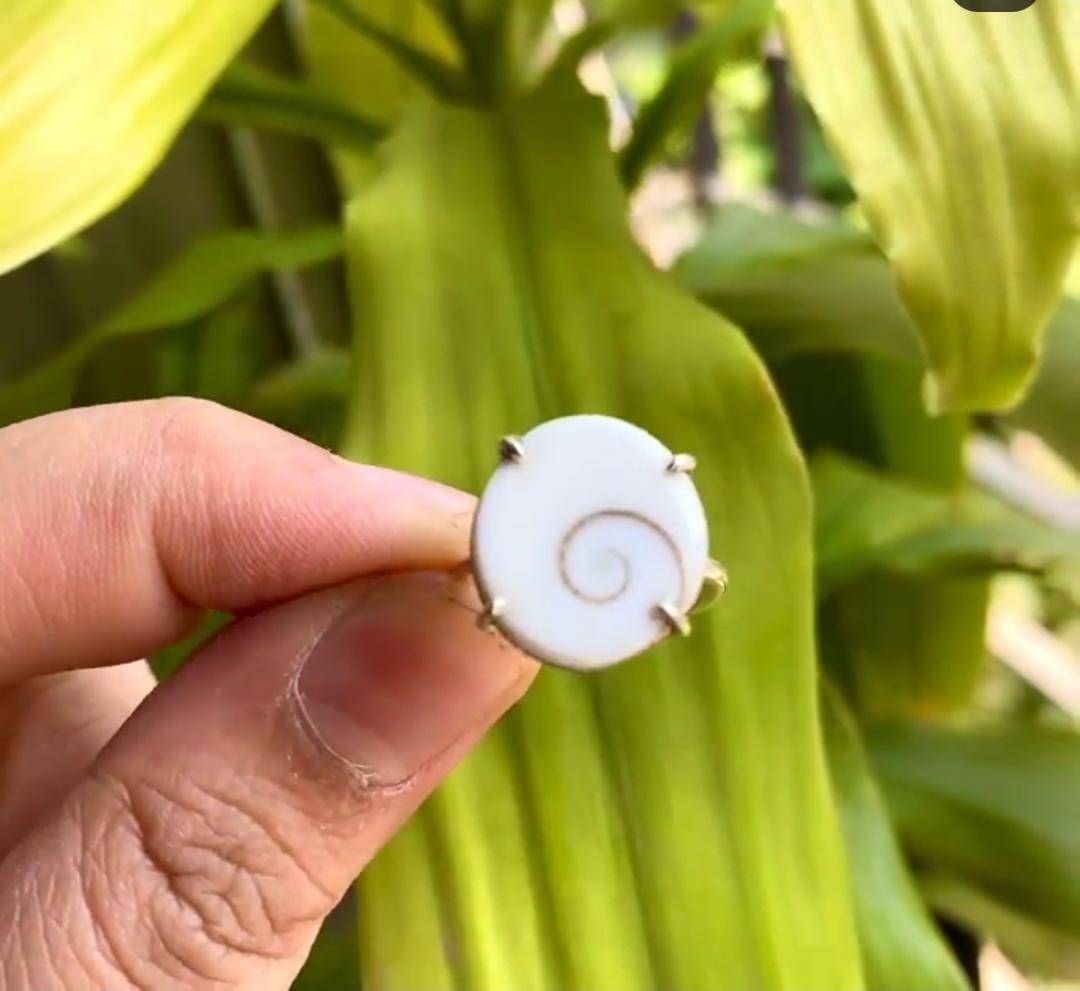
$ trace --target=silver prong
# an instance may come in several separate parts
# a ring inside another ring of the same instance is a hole
[[[725,568],[714,560],[710,559],[706,564],[704,579],[697,599],[690,611],[691,614],[696,614],[712,606],[726,591],[728,587],[728,576]]]
[[[723,595],[727,591],[729,583],[729,579],[727,571],[720,563],[713,559],[709,559],[706,564],[705,581],[716,586],[718,596]]]
[[[478,617],[478,624],[481,629],[490,630],[495,626],[496,619],[504,612],[506,604],[504,598],[496,597],[484,605],[484,607]]]
[[[686,453],[679,453],[674,455],[668,464],[666,469],[669,473],[678,474],[685,474],[693,472],[697,466],[696,458],[692,454]]]
[[[499,443],[499,454],[500,460],[504,463],[520,463],[524,458],[525,453],[523,443],[520,437],[513,435],[509,435],[502,438]]]
[[[687,637],[691,631],[691,625],[687,616],[668,603],[663,603],[654,607],[654,613],[657,618],[667,625],[671,633]]]

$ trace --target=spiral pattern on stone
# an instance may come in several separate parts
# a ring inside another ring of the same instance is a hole
[[[611,591],[599,592],[584,586],[590,576],[575,575],[571,556],[601,521],[621,520],[648,530],[652,536],[661,541],[672,557],[679,575],[679,599],[683,598],[683,566],[682,555],[676,543],[663,527],[641,513],[626,509],[607,509],[594,512],[580,519],[569,528],[559,545],[558,570],[561,581],[578,599],[601,606],[616,601],[628,590],[633,579],[633,564],[621,548],[607,545],[585,549],[592,560],[604,555],[618,562],[621,572],[619,585]]]

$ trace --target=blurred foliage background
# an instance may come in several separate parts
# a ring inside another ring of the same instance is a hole
[[[496,438],[565,412],[624,415],[699,458],[699,482],[732,590],[686,640],[592,678],[550,673],[378,859],[325,927],[296,988],[417,991],[875,989],[1080,987],[1080,482],[1080,266],[1080,4],[1042,0],[1021,14],[973,14],[939,0],[646,0],[236,0],[163,0],[139,12],[119,0],[7,0],[0,22],[0,425],[65,406],[186,393],[233,405],[339,451],[478,490],[493,464]],[[153,660],[164,677],[194,645],[189,641]]]

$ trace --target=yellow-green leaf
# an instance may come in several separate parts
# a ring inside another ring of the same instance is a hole
[[[945,944],[915,886],[893,832],[885,803],[867,762],[858,728],[835,689],[825,685],[822,692],[825,732],[831,779],[841,814],[852,877],[853,896],[868,991],[967,991],[969,986],[957,962]]]
[[[0,12],[0,230],[0,272],[6,271],[81,229],[120,202],[159,161],[174,136],[217,75],[273,5],[273,0],[153,0],[6,0]]]
[[[676,289],[648,265],[625,230],[625,206],[599,107],[562,76],[496,112],[416,104],[386,147],[382,171],[349,206],[347,248],[357,309],[355,377],[345,452],[477,490],[495,463],[497,438],[558,414],[587,411],[622,415],[699,458],[698,480],[713,529],[713,549],[730,571],[730,591],[721,603],[695,619],[696,634],[594,678],[545,671],[529,696],[426,806],[423,817],[382,853],[359,881],[367,989],[464,987],[471,991],[687,988],[850,989],[861,985],[844,859],[819,736],[813,644],[809,496],[803,466],[765,373],[738,332]]]
[[[1065,532],[1014,510],[990,496],[965,488],[949,494],[876,471],[861,462],[828,453],[811,462],[815,499],[816,556],[819,592],[827,593],[838,585],[863,579],[869,571],[884,571],[915,576],[1000,570],[1045,571],[1080,562],[1080,534]]]
[[[807,223],[789,214],[764,212],[735,202],[720,208],[701,241],[679,259],[674,272],[681,283],[742,328],[768,362],[777,362],[795,355],[836,352],[876,355],[921,368],[924,354],[915,332],[897,297],[886,261],[864,232],[836,223]],[[1061,300],[1045,333],[1045,354],[1038,375],[1022,404],[1005,417],[1007,423],[1037,432],[1063,456],[1080,468],[1080,433],[1073,425],[1080,421],[1080,303],[1068,296]]]
[[[424,84],[409,73],[393,55],[371,37],[346,26],[334,12],[311,0],[304,5],[305,14],[303,39],[314,84],[329,93],[359,116],[385,126],[392,125],[411,102],[427,95]],[[365,16],[383,30],[444,63],[454,65],[459,53],[440,16],[426,0],[364,0],[363,9]],[[333,157],[346,190],[355,188],[365,180],[370,168],[370,155],[354,150],[348,153],[341,150]]]
[[[1080,231],[1080,6],[1072,0],[1041,0],[1019,13],[974,13],[949,0],[781,0],[786,33],[803,85],[854,185],[875,234],[892,263],[902,296],[929,355],[928,399],[937,410],[995,410],[1009,408],[1021,398],[1036,369],[1042,331],[1057,304]]]
[[[313,4],[328,11],[337,19],[339,30],[352,31],[369,40],[393,60],[409,76],[443,98],[462,98],[468,94],[468,79],[452,65],[433,55],[422,45],[413,44],[406,36],[383,24],[381,19],[353,0],[309,0]]]

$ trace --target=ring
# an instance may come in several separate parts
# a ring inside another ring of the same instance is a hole
[[[508,640],[543,662],[577,670],[602,669],[640,653],[669,635],[690,633],[689,614],[727,589],[725,570],[708,556],[709,533],[704,509],[691,476],[697,462],[690,454],[674,453],[649,433],[626,421],[600,415],[578,415],[547,421],[522,436],[507,436],[499,443],[499,462],[480,499],[472,530],[472,569],[483,605],[482,624],[498,629]]]

